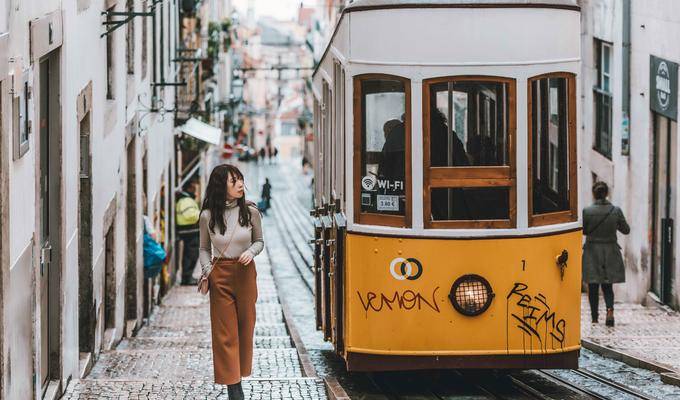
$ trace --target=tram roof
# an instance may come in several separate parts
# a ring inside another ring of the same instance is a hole
[[[355,0],[344,9],[348,12],[369,9],[392,8],[412,8],[445,7],[497,7],[501,8],[506,7],[510,8],[515,7],[558,8],[573,9],[577,10],[580,8],[576,0]]]

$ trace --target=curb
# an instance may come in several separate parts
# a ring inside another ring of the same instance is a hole
[[[304,376],[318,378],[315,368],[293,321],[292,314],[285,299],[279,296],[279,300],[282,308],[284,320],[288,328],[291,339],[298,353],[299,358],[303,368]],[[327,376],[323,378],[329,400],[351,400],[347,393],[342,387],[335,377]],[[272,274],[278,289],[279,283],[279,279],[273,269]],[[267,248],[267,255],[273,267],[269,254],[269,248]],[[299,278],[304,280],[304,276]]]
[[[327,391],[330,400],[350,400],[350,398],[337,380],[337,379],[333,377],[328,376],[324,378],[324,382],[326,386]]]
[[[293,321],[292,313],[291,313],[286,300],[282,296],[278,295],[279,285],[280,281],[275,272],[274,272],[272,259],[269,252],[269,246],[265,245],[266,251],[270,266],[272,269],[272,276],[276,285],[278,298],[282,309],[284,321],[297,352],[303,369],[303,375],[307,377],[318,377],[317,373],[296,327]]]
[[[279,298],[283,313],[283,316],[291,338],[296,349],[302,366],[303,368],[304,376],[311,377],[318,377],[318,376],[299,334],[293,322],[292,315],[286,301],[280,297]]]
[[[644,369],[660,373],[662,382],[672,385],[680,386],[680,374],[676,371],[662,364],[641,358],[619,350],[615,350],[605,346],[596,343],[586,339],[581,339],[581,346],[602,356],[622,362],[632,367]]]
[[[661,373],[661,381],[666,384],[678,386],[680,386],[680,374],[676,373]]]

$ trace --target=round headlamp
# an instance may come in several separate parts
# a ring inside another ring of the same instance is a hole
[[[475,316],[480,314],[487,310],[492,301],[494,294],[488,281],[479,275],[470,274],[459,277],[453,284],[450,291],[449,298],[454,308],[463,315],[470,316]]]

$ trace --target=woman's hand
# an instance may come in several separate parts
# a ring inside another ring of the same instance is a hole
[[[252,253],[250,251],[246,250],[240,256],[238,260],[238,262],[244,265],[245,266],[249,265],[252,261],[254,257]]]

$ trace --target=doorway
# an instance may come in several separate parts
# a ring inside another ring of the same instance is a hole
[[[142,158],[142,212],[144,221],[143,222],[143,229],[146,229],[146,225],[149,219],[148,180],[148,159],[146,149],[146,143],[144,143],[144,148]],[[152,294],[152,286],[149,278],[143,278],[143,317],[148,319],[152,306],[151,302]]]
[[[108,349],[113,340],[115,324],[116,283],[115,274],[115,242],[114,238],[115,230],[115,221],[108,229],[104,237],[105,245],[105,262],[104,297],[104,307],[105,349]]]
[[[79,351],[82,359],[94,351],[94,346],[96,327],[96,312],[93,293],[92,219],[92,206],[91,145],[90,141],[91,135],[90,112],[86,112],[79,124],[80,136],[80,175],[79,198],[79,251],[78,255],[79,267]]]
[[[673,267],[675,263],[675,255],[673,249],[674,219],[676,212],[676,201],[675,188],[677,164],[677,153],[674,149],[677,145],[677,123],[666,117],[658,114],[653,114],[654,145],[653,156],[654,169],[653,186],[653,219],[651,285],[652,290],[664,304],[668,304],[672,298],[672,289],[671,284],[673,277]]]
[[[127,257],[126,264],[127,268],[126,275],[126,321],[134,321],[137,317],[137,284],[138,280],[137,271],[137,223],[136,168],[136,142],[133,136],[127,147],[127,177],[126,200],[126,239]]]
[[[39,120],[39,185],[38,198],[39,215],[38,244],[40,248],[39,258],[40,322],[40,372],[42,379],[41,385],[44,393],[50,380],[59,380],[61,375],[60,361],[61,357],[60,351],[61,333],[60,325],[61,261],[61,168],[61,129],[59,104],[60,94],[60,80],[59,56],[57,52],[52,52],[39,62],[38,112]]]

